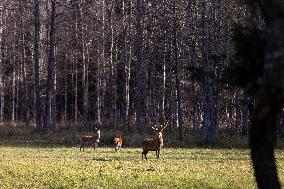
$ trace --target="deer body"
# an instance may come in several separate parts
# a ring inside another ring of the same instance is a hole
[[[144,156],[147,161],[147,156],[146,156],[149,151],[154,151],[156,152],[156,156],[158,160],[159,159],[160,153],[160,151],[163,146],[163,139],[162,132],[164,128],[160,128],[162,129],[155,129],[157,132],[157,136],[155,138],[145,139],[143,143],[142,142],[143,149],[142,156],[142,160]]]
[[[92,145],[94,149],[95,150],[98,145],[98,144],[100,141],[100,130],[97,130],[96,132],[96,136],[94,136],[90,135],[92,136],[85,135],[87,136],[82,136],[80,139],[80,151],[81,151],[82,147],[84,151],[84,147],[87,145]]]
[[[118,136],[114,138],[115,146],[115,151],[121,150],[123,140],[122,139],[121,135]]]

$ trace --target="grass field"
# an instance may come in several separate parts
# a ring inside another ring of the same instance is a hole
[[[148,154],[149,161],[141,161],[141,149],[137,148],[125,148],[121,151],[116,153],[113,148],[99,148],[95,151],[91,148],[86,148],[84,152],[80,152],[78,147],[59,147],[54,146],[47,147],[35,146],[31,147],[23,146],[6,146],[2,145],[0,148],[0,188],[6,189],[13,188],[256,188],[256,184],[254,180],[252,169],[249,158],[249,151],[241,149],[183,149],[163,148],[161,154],[161,159],[157,161],[154,157],[154,152]],[[277,150],[276,155],[278,160],[279,174],[282,182],[284,178],[284,152]]]

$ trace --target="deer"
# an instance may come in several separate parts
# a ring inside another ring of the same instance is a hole
[[[83,152],[84,150],[84,146],[89,145],[87,144],[91,144],[93,146],[94,150],[97,148],[100,141],[100,130],[96,128],[95,127],[96,134],[94,135],[89,135],[81,136],[80,141],[80,152],[83,147]]]
[[[121,135],[119,135],[114,138],[115,147],[115,151],[121,150],[122,145],[123,141]]]
[[[156,132],[156,136],[152,138],[148,138],[143,141],[142,145],[143,149],[142,156],[142,161],[144,156],[147,161],[147,156],[146,156],[149,151],[155,151],[157,159],[159,159],[160,155],[160,151],[163,146],[163,138],[162,133],[166,126],[160,126],[158,129],[156,126],[151,128]]]

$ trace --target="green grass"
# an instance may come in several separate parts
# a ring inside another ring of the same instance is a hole
[[[22,147],[2,145],[0,148],[0,188],[6,189],[13,188],[256,188],[256,184],[254,180],[253,173],[249,158],[249,151],[241,149],[183,149],[163,148],[161,154],[161,159],[157,161],[154,157],[154,152],[148,154],[149,161],[141,161],[141,149],[137,148],[125,148],[120,152],[115,153],[113,148],[100,148],[95,151],[91,148],[86,148],[84,152],[80,152],[78,147]],[[282,181],[284,178],[284,153],[277,150],[277,155],[279,170],[279,174]]]

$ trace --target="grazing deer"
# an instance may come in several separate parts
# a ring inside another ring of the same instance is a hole
[[[147,161],[147,156],[146,156],[149,151],[155,151],[157,159],[159,159],[160,154],[160,150],[163,146],[163,138],[162,133],[166,126],[164,127],[162,126],[158,128],[156,127],[152,127],[156,133],[156,136],[153,138],[149,138],[145,139],[143,143],[142,142],[143,149],[142,156],[142,161],[143,159],[143,155]]]
[[[83,149],[84,151],[84,146],[89,145],[91,144],[94,148],[95,151],[96,147],[98,147],[98,145],[100,141],[100,130],[96,128],[95,127],[96,132],[95,136],[89,136],[85,135],[87,136],[82,136],[80,139],[81,144],[80,147],[80,152],[82,147]]]
[[[122,145],[123,141],[121,135],[119,135],[114,138],[115,146],[115,151],[121,150]]]

